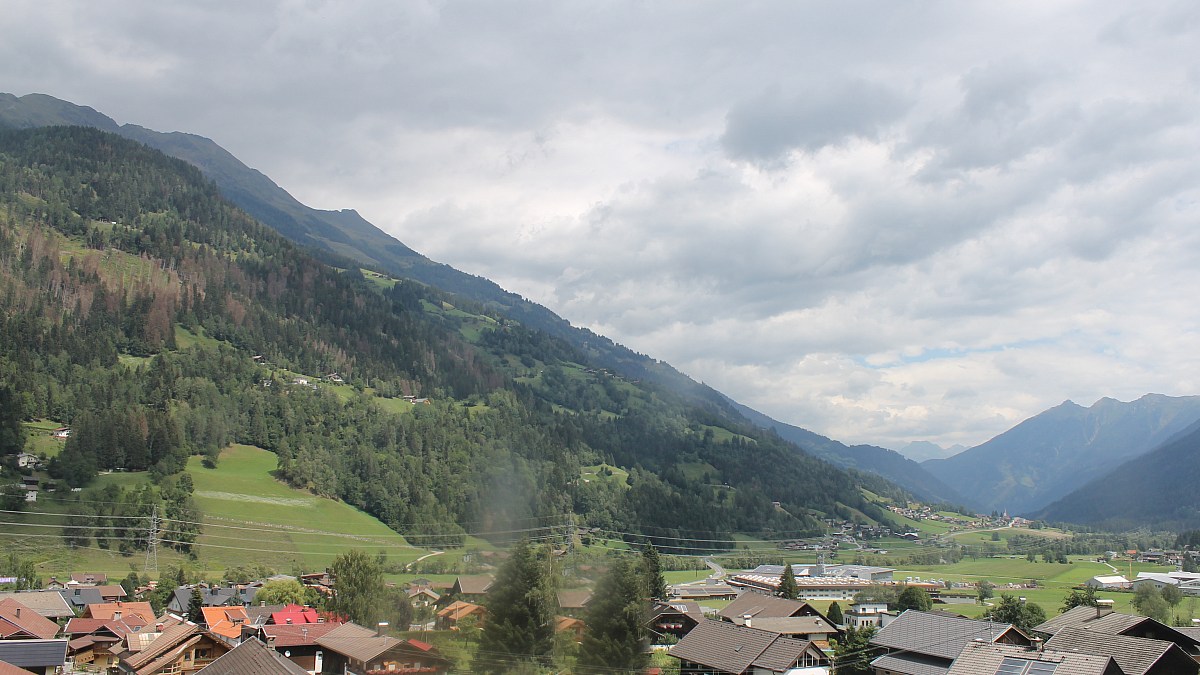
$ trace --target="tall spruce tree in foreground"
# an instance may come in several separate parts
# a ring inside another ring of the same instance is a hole
[[[648,544],[642,551],[642,567],[648,597],[653,600],[666,600],[667,592],[665,578],[662,572],[661,563],[658,552],[652,544]]]
[[[626,558],[617,558],[598,585],[588,608],[585,620],[587,627],[581,644],[577,667],[580,673],[608,673],[614,670],[639,671],[647,664],[646,641],[646,605],[643,595],[643,579],[636,564]]]
[[[528,541],[522,540],[510,550],[510,557],[499,569],[494,583],[489,591],[486,603],[487,614],[473,666],[475,672],[500,673],[514,672],[524,666],[550,663],[553,646],[553,616],[550,579],[544,564]]]
[[[793,569],[791,564],[785,564],[777,594],[781,597],[788,599],[794,600],[798,598],[799,592]]]

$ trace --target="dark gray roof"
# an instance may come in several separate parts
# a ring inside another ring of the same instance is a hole
[[[245,606],[251,604],[260,586],[255,585],[241,588],[233,587],[222,587],[200,588],[202,602],[204,606],[211,607],[233,605],[240,605]],[[180,587],[174,590],[172,599],[169,604],[169,608],[178,611],[186,611],[190,604],[192,596],[192,587]]]
[[[66,601],[74,607],[81,607],[93,604],[102,604],[107,602],[97,587],[73,587],[60,591]]]
[[[896,673],[902,673],[906,675],[945,675],[948,671],[950,665],[946,660],[912,653],[898,653],[896,654],[886,654],[875,659],[870,663],[875,669]]]
[[[306,670],[268,647],[256,638],[250,638],[237,647],[221,656],[199,671],[205,675],[308,675]]]
[[[1006,658],[1055,664],[1054,675],[1124,675],[1118,665],[1108,656],[1103,656],[1064,652],[1052,650],[1039,651],[1020,646],[1004,644],[970,643],[962,652],[948,672],[948,675],[996,675],[1000,666]]]
[[[754,618],[765,617],[786,617],[795,616],[805,611],[807,603],[764,594],[753,591],[747,591],[742,593],[717,614],[721,617],[739,624],[743,622],[743,617],[748,614]]]
[[[22,668],[37,667],[61,666],[65,663],[68,641],[65,639],[43,640],[37,639],[29,640],[0,640],[0,660]]]
[[[1044,644],[1047,649],[1112,657],[1127,675],[1142,675],[1150,671],[1183,675],[1200,671],[1200,665],[1193,660],[1175,643],[1158,640],[1105,633],[1077,627],[1065,627]],[[1187,667],[1185,662],[1190,663],[1190,669],[1179,669]]]
[[[1168,626],[1152,618],[1115,612],[1109,612],[1098,617],[1094,607],[1081,606],[1074,608],[1039,625],[1035,630],[1052,635],[1067,627],[1083,628],[1102,633],[1165,640],[1178,644],[1187,651],[1193,651],[1200,642],[1196,635],[1174,627]]]
[[[1066,627],[1080,627],[1096,629],[1102,632],[1113,634],[1120,634],[1132,627],[1148,619],[1144,617],[1113,612],[1100,615],[1096,607],[1088,606],[1078,606],[1049,619],[1033,629],[1051,635]]]
[[[977,639],[993,642],[1010,630],[1015,630],[1012,625],[969,619],[943,613],[925,612],[907,610],[873,636],[869,643],[876,646],[928,655],[953,661],[967,644]]]
[[[788,669],[809,646],[809,642],[787,638],[775,634],[722,621],[704,620],[669,650],[669,654],[679,659],[729,673],[742,673],[754,666],[778,672]]]

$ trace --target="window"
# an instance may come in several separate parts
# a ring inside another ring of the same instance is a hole
[[[995,674],[997,675],[1050,675],[1054,673],[1058,664],[1040,661],[1033,661],[1025,659],[1005,657]]]

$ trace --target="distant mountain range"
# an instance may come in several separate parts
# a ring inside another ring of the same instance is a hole
[[[1030,514],[1107,473],[1116,467],[1161,445],[1200,419],[1200,396],[1174,397],[1150,394],[1128,404],[1105,397],[1087,409],[1069,401],[1033,417],[985,443],[948,458],[924,461],[921,466],[971,500],[969,504],[983,510],[1005,510],[1014,514]]]
[[[1080,523],[1121,530],[1143,527],[1179,530],[1196,528],[1200,522],[1200,440],[1200,422],[1197,422],[1155,450],[1128,461],[1036,513],[1036,517],[1050,521]]]
[[[945,448],[929,441],[913,441],[902,447],[897,449],[900,454],[916,462],[921,462],[932,459],[944,459],[955,455],[967,449],[965,445],[957,444]]]
[[[733,402],[736,408],[753,423],[761,427],[774,430],[780,437],[793,443],[814,455],[839,466],[875,473],[888,479],[913,493],[918,499],[930,503],[943,503],[963,506],[968,502],[954,489],[927,471],[919,464],[890,449],[868,445],[847,445],[807,430],[775,420],[757,411]]]

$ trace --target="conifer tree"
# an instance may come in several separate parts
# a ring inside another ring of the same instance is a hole
[[[487,614],[473,666],[476,671],[490,673],[506,673],[517,669],[523,664],[549,663],[553,647],[553,616],[549,576],[529,541],[523,540],[513,547],[509,558],[499,569],[486,601]]]
[[[579,652],[578,669],[581,673],[607,673],[615,669],[633,672],[640,671],[648,661],[645,649],[647,609],[643,594],[643,581],[634,562],[619,557],[599,583],[589,605],[585,621],[587,626]]]
[[[667,596],[666,582],[661,567],[661,562],[657,550],[652,544],[648,544],[642,551],[642,568],[648,597],[653,600],[665,600]]]
[[[188,606],[187,619],[193,623],[204,624],[204,618],[202,610],[203,606],[203,599],[199,586],[193,586],[191,595]]]
[[[829,607],[826,613],[826,617],[834,624],[840,626],[844,620],[843,612],[839,605],[835,600]]]
[[[798,598],[799,590],[791,564],[785,564],[777,594],[781,597],[794,600]]]

